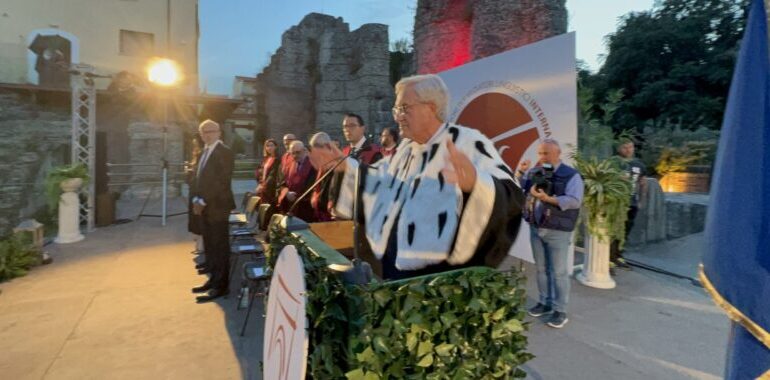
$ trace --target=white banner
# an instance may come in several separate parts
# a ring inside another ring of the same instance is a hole
[[[304,264],[295,247],[287,244],[280,252],[272,275],[267,305],[263,341],[263,378],[281,380],[304,379],[306,375],[309,338],[307,334],[308,323],[306,313],[306,290]]]
[[[451,95],[449,121],[478,129],[493,141],[504,161],[514,170],[522,160],[529,159],[536,163],[538,141],[545,138],[554,138],[562,144],[562,159],[566,159],[569,152],[568,143],[577,146],[577,96],[575,42],[575,34],[572,32],[472,62],[439,74],[448,86]],[[509,255],[533,262],[529,239],[529,225],[524,222]]]

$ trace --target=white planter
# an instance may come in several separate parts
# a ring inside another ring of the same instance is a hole
[[[82,185],[84,179],[80,178],[71,178],[61,182],[60,186],[63,192],[60,198],[58,210],[59,221],[58,225],[59,229],[55,242],[61,244],[73,243],[83,240],[84,238],[80,231],[79,224],[79,213],[80,206],[77,191]]]
[[[63,180],[60,184],[60,188],[61,188],[63,192],[77,192],[78,189],[82,186],[83,180],[82,178],[71,178],[69,179]]]
[[[610,275],[609,268],[610,238],[605,241],[600,240],[598,236],[587,234],[587,246],[585,262],[582,271],[576,275],[576,279],[584,285],[595,288],[604,289],[611,289],[617,285]],[[606,237],[606,229],[601,231]]]

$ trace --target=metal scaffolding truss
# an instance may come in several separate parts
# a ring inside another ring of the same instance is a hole
[[[72,103],[71,161],[73,165],[84,164],[87,168],[90,179],[87,186],[81,188],[80,193],[86,198],[86,202],[80,204],[80,223],[86,222],[88,231],[94,230],[95,166],[96,126],[96,92],[93,79],[94,67],[84,64],[77,64],[72,66],[71,75]]]

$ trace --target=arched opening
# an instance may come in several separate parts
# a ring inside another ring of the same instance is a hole
[[[69,87],[69,75],[68,71],[71,64],[79,62],[79,39],[70,33],[56,29],[37,29],[27,35],[27,75],[29,83],[50,87]]]

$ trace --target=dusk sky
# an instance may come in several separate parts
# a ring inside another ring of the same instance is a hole
[[[231,94],[234,75],[255,76],[269,61],[270,57],[280,45],[282,33],[290,27],[299,23],[306,14],[313,12],[323,13],[343,18],[353,30],[366,23],[380,23],[389,25],[389,36],[391,41],[406,38],[410,40],[414,19],[415,0],[200,0],[199,16],[200,20],[199,68],[201,77],[201,87],[213,94]],[[601,55],[605,54],[604,36],[615,31],[619,18],[629,12],[648,10],[653,6],[654,0],[568,0],[569,24],[568,31],[577,31],[577,58],[586,61],[594,71],[601,66]]]

